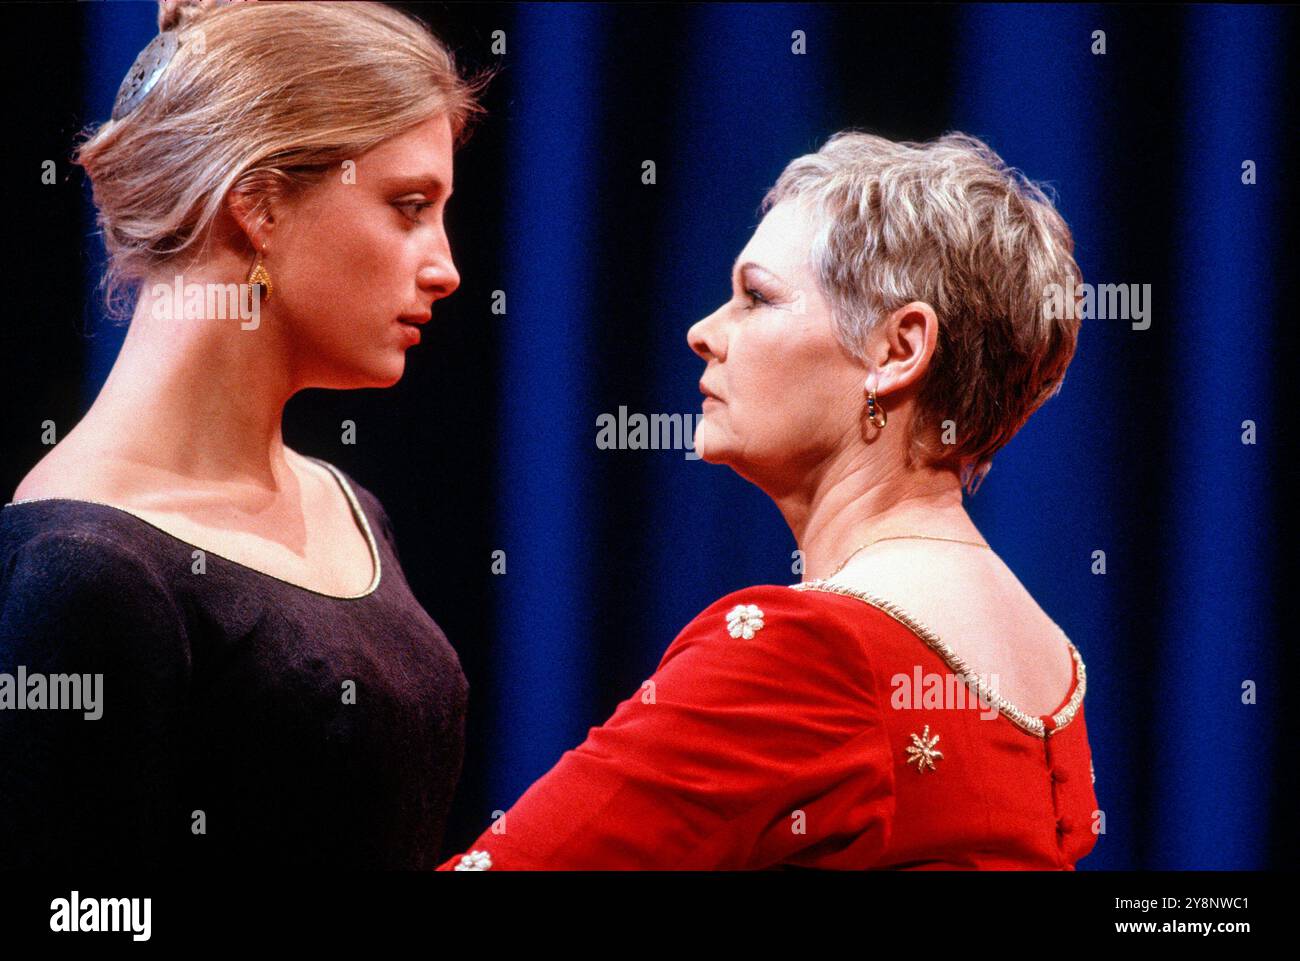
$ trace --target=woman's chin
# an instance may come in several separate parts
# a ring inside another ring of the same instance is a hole
[[[391,387],[396,385],[401,379],[404,373],[404,364],[400,364],[394,369],[390,369],[382,379],[382,382],[376,384],[377,387]]]
[[[726,447],[715,438],[710,436],[705,430],[698,431],[694,443],[694,451],[698,459],[711,464],[719,464],[724,465],[728,463]]]
[[[403,377],[406,366],[406,348],[393,351],[387,351],[373,359],[373,366],[369,372],[375,380],[374,387],[392,387]]]
[[[336,369],[333,376],[328,378],[328,382],[314,385],[334,389],[362,389],[391,387],[398,383],[404,374],[405,366],[404,354],[400,354],[395,357],[386,357],[377,359],[363,366],[353,366],[345,370]]]

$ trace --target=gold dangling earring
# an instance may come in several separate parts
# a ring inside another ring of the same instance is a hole
[[[883,406],[877,399],[875,389],[873,388],[868,391],[867,406],[868,418],[873,425],[879,429],[883,429],[886,425],[887,421],[887,415]]]
[[[250,288],[250,298],[252,294],[251,288],[255,286],[263,287],[260,297],[260,302],[269,302],[273,287],[269,273],[261,260],[261,251],[255,254],[255,261],[248,278],[247,283]]]

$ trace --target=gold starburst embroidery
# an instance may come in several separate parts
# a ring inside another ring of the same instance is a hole
[[[935,769],[934,759],[943,757],[943,753],[933,748],[940,738],[937,734],[930,738],[928,724],[921,735],[911,734],[913,744],[907,747],[906,752],[909,756],[907,763],[916,762],[918,771],[931,770]]]

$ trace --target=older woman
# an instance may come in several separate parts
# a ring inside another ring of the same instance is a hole
[[[80,146],[110,257],[108,293],[137,293],[128,333],[107,381],[86,416],[28,473],[0,515],[0,677],[22,677],[25,707],[57,677],[80,678],[91,710],[0,710],[0,866],[432,866],[461,765],[467,685],[455,652],[405,583],[387,516],[376,497],[328,462],[293,452],[281,439],[283,405],[301,389],[383,387],[395,384],[434,304],[459,285],[442,219],[452,187],[453,151],[476,107],[477,82],[461,78],[447,50],[419,21],[380,4],[255,4],[165,8],[161,32],[127,74],[110,119]]]
[[[1082,708],[1086,677],[1079,653],[985,541],[962,507],[963,485],[974,491],[995,453],[1059,386],[1075,348],[1077,321],[1055,319],[1042,303],[1051,284],[1074,292],[1078,277],[1069,230],[1046,197],[975,138],[955,133],[926,144],[898,143],[861,133],[843,133],[789,165],[765,200],[766,215],[733,269],[731,299],[689,331],[689,345],[706,363],[696,448],[707,461],[729,465],[778,503],[806,560],[806,579],[795,586],[755,586],[721,598],[691,622],[669,647],[653,677],[445,869],[1072,868],[1095,844],[1090,755]]]

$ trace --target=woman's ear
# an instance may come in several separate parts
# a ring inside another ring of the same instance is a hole
[[[261,251],[266,248],[276,227],[278,205],[275,191],[267,184],[259,184],[242,180],[228,191],[225,201],[225,207],[236,229],[243,234],[248,244],[255,250]]]
[[[924,301],[913,301],[890,314],[881,328],[881,350],[885,362],[890,363],[891,389],[904,387],[920,378],[930,364],[937,343],[938,327],[937,317],[932,307]]]

